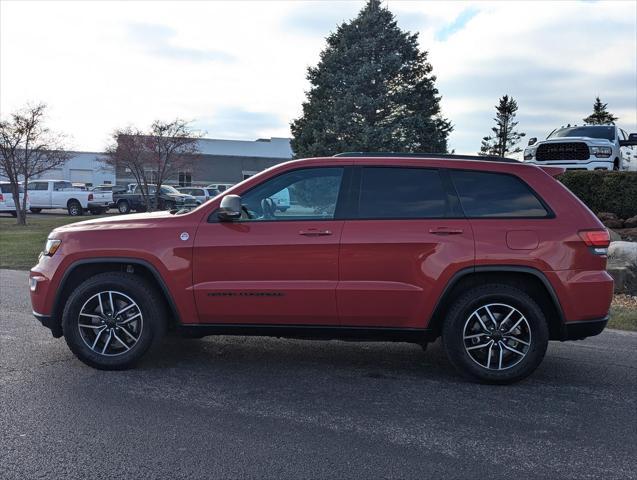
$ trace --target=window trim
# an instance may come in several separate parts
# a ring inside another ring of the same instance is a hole
[[[449,178],[453,186],[461,209],[465,218],[469,220],[513,220],[517,219],[530,220],[543,220],[557,218],[554,212],[551,208],[537,192],[521,177],[508,172],[497,172],[482,170],[457,168],[452,169],[446,169],[449,173]],[[502,175],[513,177],[524,184],[547,212],[546,216],[470,216],[465,212],[460,199],[460,195],[454,182],[450,171],[472,172]]]
[[[324,166],[318,165],[312,165],[283,171],[253,186],[247,190],[241,193],[242,197],[267,182],[286,174],[303,170],[314,169],[340,168],[344,171],[342,175],[333,218],[287,218],[254,220],[250,220],[226,222],[221,222],[218,218],[217,214],[220,208],[217,208],[211,212],[207,219],[207,223],[220,223],[243,224],[255,223],[259,224],[266,223],[295,222],[312,222],[341,221],[345,218],[338,218],[341,213],[339,206],[345,199],[345,191],[344,186],[348,177],[348,170],[351,170],[351,165],[328,165]]]

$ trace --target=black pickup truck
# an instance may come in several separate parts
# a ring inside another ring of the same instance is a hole
[[[197,202],[194,196],[181,193],[171,186],[162,186],[160,189],[158,208],[162,210],[171,210],[177,208],[193,208],[197,206]],[[136,185],[132,192],[117,193],[113,192],[113,205],[120,213],[125,214],[131,211],[143,212],[149,209],[140,191],[139,185]],[[155,198],[156,186],[149,186],[150,202],[155,202]]]

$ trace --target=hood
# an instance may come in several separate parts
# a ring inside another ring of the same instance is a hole
[[[541,144],[563,143],[580,142],[584,142],[589,145],[606,146],[611,145],[614,143],[606,139],[595,138],[589,137],[561,137],[557,138],[553,138],[539,141],[532,147],[535,147]]]
[[[167,196],[174,199],[182,202],[191,201],[196,201],[196,200],[193,196],[186,194],[167,194]]]
[[[52,233],[63,233],[79,231],[100,230],[135,228],[141,228],[153,226],[160,222],[174,218],[174,215],[167,211],[156,211],[158,212],[118,215],[82,221],[61,226],[53,230]]]

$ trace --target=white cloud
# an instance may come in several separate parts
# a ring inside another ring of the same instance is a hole
[[[143,127],[156,118],[181,117],[198,121],[195,125],[213,136],[226,135],[241,138],[289,135],[288,122],[299,115],[307,84],[306,67],[317,62],[326,36],[338,23],[354,16],[364,2],[273,1],[209,2],[0,2],[0,108],[3,115],[29,101],[46,101],[51,107],[51,125],[74,136],[75,149],[102,149],[114,127],[133,123]],[[637,132],[637,5],[633,2],[569,2],[545,4],[514,2],[419,2],[392,0],[386,2],[404,28],[420,32],[421,47],[429,51],[446,115],[456,124],[450,146],[463,154],[477,151],[482,136],[488,133],[497,97],[507,92],[518,99],[520,127],[531,136],[541,136],[558,124],[579,122],[589,112],[595,95],[600,95],[625,128]]]

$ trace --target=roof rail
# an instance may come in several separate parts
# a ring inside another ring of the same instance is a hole
[[[506,157],[490,156],[480,156],[462,155],[448,154],[426,153],[408,153],[386,152],[345,152],[333,155],[333,157],[404,157],[411,158],[434,159],[470,160],[475,161],[485,161],[511,163],[522,163],[518,160]]]

